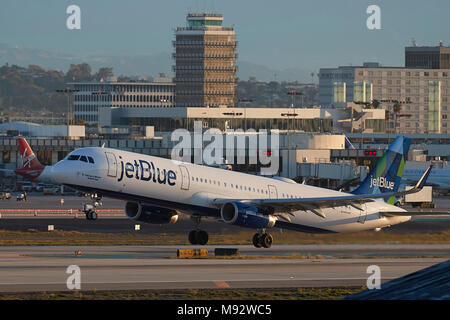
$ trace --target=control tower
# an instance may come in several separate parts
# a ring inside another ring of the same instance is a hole
[[[233,107],[235,103],[236,67],[236,48],[235,33],[233,28],[222,27],[223,18],[222,14],[200,13],[189,13],[187,17],[187,27],[177,27],[175,34],[176,39],[173,43],[175,50],[174,56],[175,62],[174,68],[176,85],[175,90],[175,105],[181,107]]]

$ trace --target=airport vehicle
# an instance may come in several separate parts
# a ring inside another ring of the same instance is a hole
[[[17,201],[27,201],[27,195],[25,191],[21,193],[18,194],[20,195],[17,195],[16,200]]]
[[[43,189],[45,184],[43,183],[38,183],[35,188],[35,190],[39,192],[43,192]]]
[[[42,189],[43,194],[52,195],[52,194],[56,194],[58,193],[60,188],[57,186],[50,184],[45,184]]]
[[[61,184],[82,192],[91,194],[94,204],[99,202],[103,196],[126,200],[125,213],[131,219],[143,222],[161,224],[177,222],[179,211],[189,215],[197,227],[189,233],[189,243],[203,245],[208,242],[208,233],[199,227],[202,218],[209,217],[220,219],[224,222],[257,230],[252,240],[255,247],[271,247],[274,238],[266,231],[274,227],[312,233],[328,233],[351,232],[381,228],[408,221],[412,218],[405,210],[394,205],[398,197],[421,190],[432,168],[426,171],[415,187],[408,191],[398,191],[405,161],[411,140],[399,135],[360,186],[351,193],[347,193],[296,183],[292,180],[284,178],[269,178],[124,151],[109,148],[93,147],[76,149],[52,167],[40,164],[25,139],[18,138],[19,150],[25,160],[22,168],[16,170],[17,174],[40,181]]]
[[[0,199],[5,200],[10,200],[11,198],[11,194],[8,192],[0,192]]]
[[[421,207],[422,205],[427,208],[434,208],[433,197],[433,188],[430,186],[424,186],[421,191],[413,194],[408,194],[404,196],[404,203],[409,204],[410,204],[414,207]],[[409,190],[414,187],[410,186],[406,186],[404,190]]]
[[[20,185],[20,189],[21,191],[25,191],[29,192],[32,191],[33,187],[31,183],[29,182],[21,182]]]

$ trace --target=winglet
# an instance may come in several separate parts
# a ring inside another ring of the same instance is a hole
[[[430,175],[432,168],[432,164],[424,173],[420,179],[414,187],[414,189],[416,189],[421,190],[425,184],[429,175]]]

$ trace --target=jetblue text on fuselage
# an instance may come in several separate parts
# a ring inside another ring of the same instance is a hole
[[[132,162],[128,162],[124,163],[121,159],[121,169],[118,181],[122,181],[124,178],[140,180],[145,181],[152,181],[153,183],[166,184],[173,186],[176,184],[176,173],[172,170],[168,170],[156,167],[153,162],[149,162],[144,160],[135,160]]]

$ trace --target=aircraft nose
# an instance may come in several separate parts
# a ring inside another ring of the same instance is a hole
[[[65,168],[64,163],[64,161],[63,161],[56,163],[52,168],[52,176],[55,181],[59,184],[67,183],[68,177],[69,179],[69,174],[67,168]]]

